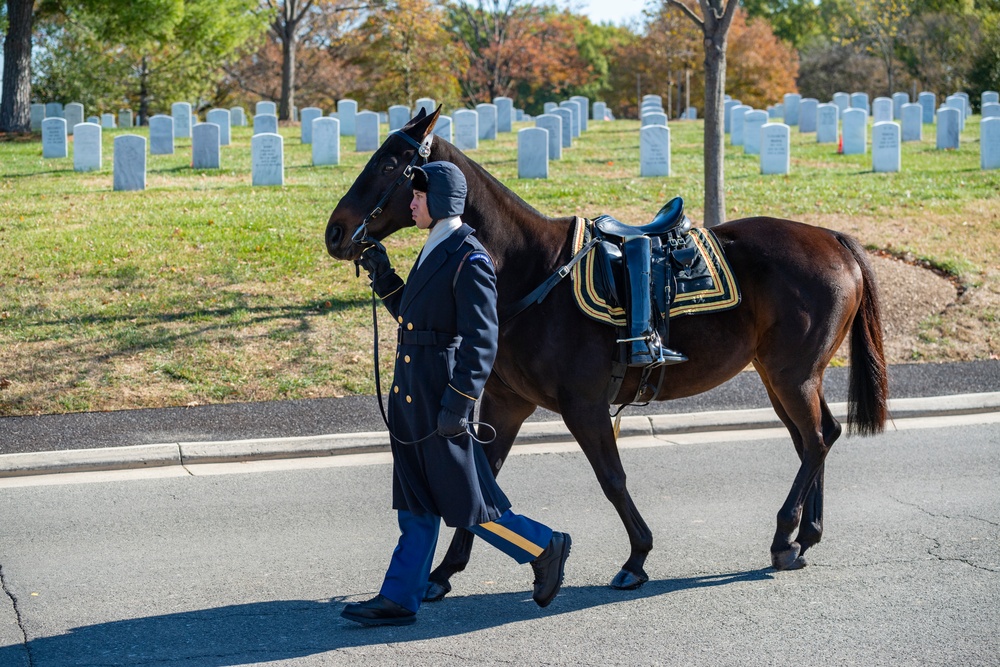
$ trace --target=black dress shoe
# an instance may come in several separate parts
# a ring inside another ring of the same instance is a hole
[[[416,614],[380,594],[374,598],[364,602],[347,604],[341,614],[343,618],[366,625],[410,625],[416,621]]]
[[[567,533],[553,532],[550,542],[541,555],[531,562],[535,575],[533,599],[541,607],[546,607],[557,596],[563,580],[565,563],[569,556],[571,545],[571,536]]]

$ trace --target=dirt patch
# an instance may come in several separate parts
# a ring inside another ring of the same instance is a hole
[[[872,263],[879,285],[882,307],[886,356],[889,363],[912,362],[919,352],[928,328],[938,322],[950,306],[956,304],[960,296],[960,288],[954,281],[941,275],[934,271],[884,254],[872,254]]]

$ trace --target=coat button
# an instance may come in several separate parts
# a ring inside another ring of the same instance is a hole
[[[393,387],[393,392],[398,394],[399,393],[399,389],[398,385]]]
[[[401,325],[403,322],[403,318],[402,316],[398,316],[398,321]]]
[[[405,355],[404,358],[404,362],[406,363],[410,363],[411,359],[409,355]]]
[[[411,396],[407,395],[405,399],[407,403],[411,403],[412,401],[412,400]]]
[[[412,321],[411,323],[407,323],[407,329],[412,331],[413,327]]]

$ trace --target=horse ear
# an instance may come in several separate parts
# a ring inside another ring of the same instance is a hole
[[[442,105],[438,105],[437,109],[429,115],[422,106],[416,116],[401,129],[419,142],[423,141],[427,135],[431,133],[442,110]]]

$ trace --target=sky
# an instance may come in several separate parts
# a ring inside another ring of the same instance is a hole
[[[611,22],[618,25],[640,17],[647,0],[570,0],[569,5],[574,11],[588,16],[593,23]]]

